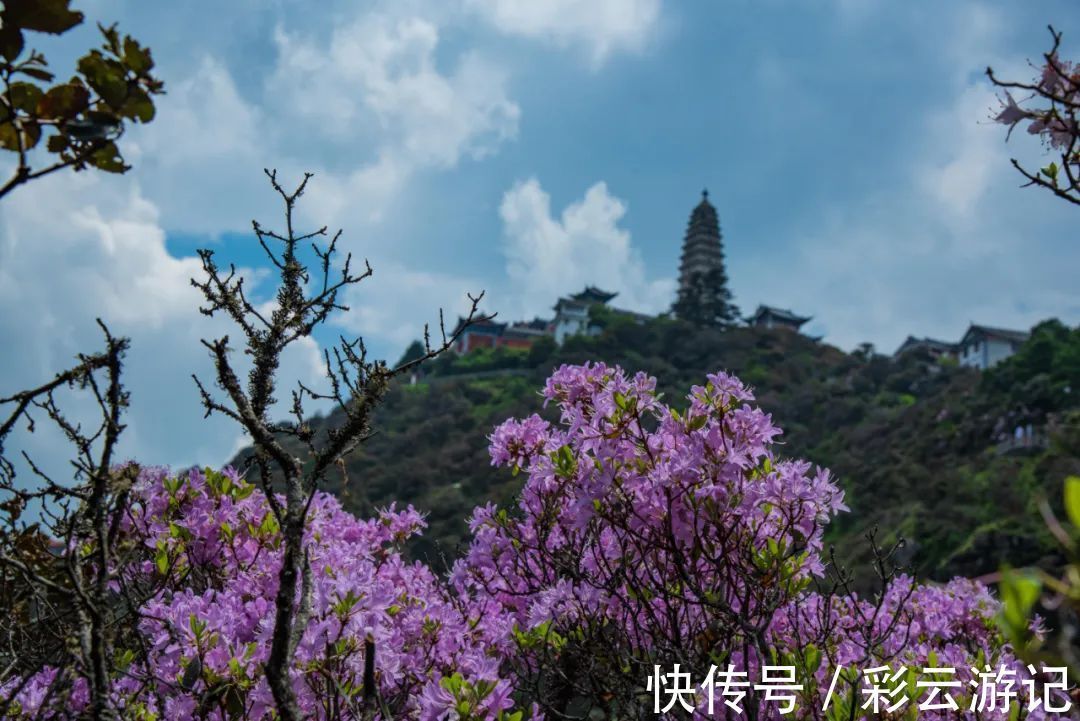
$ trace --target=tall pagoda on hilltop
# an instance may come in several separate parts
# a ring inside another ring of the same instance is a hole
[[[676,317],[701,325],[726,327],[737,323],[740,317],[739,312],[728,289],[721,235],[716,208],[708,201],[708,190],[703,190],[701,202],[692,211],[684,239],[680,265],[678,296],[671,310]]]

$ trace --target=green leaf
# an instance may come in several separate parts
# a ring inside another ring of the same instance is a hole
[[[460,673],[456,672],[450,676],[442,678],[440,682],[441,686],[448,691],[456,698],[459,694],[464,680]]]
[[[182,688],[189,691],[192,690],[200,678],[202,673],[202,664],[200,659],[196,656],[191,659],[186,668],[181,681]]]
[[[23,149],[28,149],[34,147],[40,138],[41,131],[39,125],[34,122],[24,122],[21,127],[21,132],[17,130],[14,124],[10,122],[5,122],[0,125],[0,147],[13,151],[19,150],[20,144],[20,138]]]
[[[231,718],[243,718],[246,708],[246,701],[244,692],[237,686],[231,684],[225,692],[224,699],[225,707]]]
[[[101,148],[90,155],[87,161],[93,166],[106,172],[117,173],[123,173],[130,168],[124,163],[114,142],[108,142]]]
[[[118,655],[117,662],[118,670],[125,671],[130,667],[135,658],[135,653],[132,649],[127,649]]]
[[[116,56],[120,56],[121,52],[120,37],[115,24],[105,26],[99,23],[98,27],[105,39],[107,48]]]
[[[1030,610],[1041,593],[1041,584],[1036,576],[1029,572],[1011,570],[1007,570],[1002,573],[1002,579],[999,587],[1003,605],[1002,611],[1005,621],[1014,632],[1021,633],[1027,627]]]
[[[83,13],[69,9],[71,0],[5,0],[3,12],[0,16],[0,21],[6,27],[10,25],[18,29],[30,30],[52,34],[60,34],[83,22]]]
[[[123,67],[118,62],[106,59],[99,51],[93,50],[87,55],[80,59],[78,63],[78,69],[84,76],[91,87],[100,95],[102,100],[109,106],[115,109],[120,108],[126,100],[128,88]]]
[[[10,85],[8,93],[12,105],[19,110],[29,114],[34,113],[43,94],[42,90],[38,86],[31,83],[21,82],[15,82]]]
[[[772,538],[766,539],[767,547],[769,555],[775,558],[780,557],[780,550],[779,545],[776,540]]]
[[[1068,476],[1065,480],[1065,514],[1069,517],[1069,521],[1080,530],[1080,476]]]
[[[189,618],[189,625],[196,640],[196,641],[200,641],[204,632],[207,627],[207,622],[200,620],[193,612]]]
[[[19,148],[19,140],[18,132],[15,127],[11,122],[5,122],[0,125],[0,148],[11,151],[17,151]]]
[[[154,65],[151,55],[150,50],[141,46],[132,38],[129,36],[124,38],[123,49],[123,59],[125,63],[132,71],[138,75],[146,74]]]
[[[151,122],[155,114],[155,108],[153,102],[147,94],[140,90],[134,90],[120,111],[120,114],[125,117],[138,119],[141,123]]]
[[[28,76],[43,82],[51,82],[54,78],[53,73],[40,68],[24,67],[18,71]]]
[[[71,119],[86,109],[90,99],[89,91],[82,85],[68,83],[62,85],[58,85],[50,89],[39,99],[36,111],[39,117],[51,119]]]
[[[9,62],[14,62],[21,52],[24,45],[24,39],[21,30],[13,25],[9,25],[6,19],[0,13],[0,54]]]
[[[158,549],[155,555],[155,565],[159,573],[163,575],[167,573],[169,566],[168,552],[164,547]]]
[[[808,644],[804,652],[805,658],[806,670],[808,676],[813,676],[820,666],[822,659],[822,653],[814,644]]]

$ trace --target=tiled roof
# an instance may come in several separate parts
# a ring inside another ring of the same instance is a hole
[[[983,335],[991,338],[995,338],[1016,343],[1023,343],[1030,337],[1030,333],[1026,331],[999,328],[975,324],[971,324],[969,328],[965,333],[961,341],[961,345],[966,344],[970,336],[977,335]]]
[[[587,286],[584,290],[571,296],[572,300],[587,302],[596,302],[605,303],[609,301],[618,294],[604,291],[594,286]]]
[[[810,321],[812,317],[806,317],[800,316],[787,309],[782,309],[763,305],[759,305],[751,320],[756,320],[764,315],[771,315],[779,319],[800,324]]]
[[[947,342],[927,337],[919,338],[909,335],[903,342],[893,355],[895,356],[914,348],[922,346],[945,351],[951,351],[955,350],[957,344]]]

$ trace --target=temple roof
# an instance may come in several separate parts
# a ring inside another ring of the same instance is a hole
[[[698,205],[692,211],[689,222],[688,235],[691,230],[707,231],[711,234],[714,230],[718,232],[718,218],[716,208],[708,201],[708,190],[702,190],[702,198]]]
[[[551,325],[551,320],[534,317],[534,319],[530,321],[524,321],[513,324],[517,327],[527,327],[539,330],[547,330]]]
[[[547,327],[540,328],[534,327],[528,323],[514,323],[505,328],[502,335],[509,337],[536,337],[548,335]]]
[[[760,304],[750,320],[755,321],[766,315],[770,315],[780,320],[801,325],[812,319],[812,316],[803,317],[796,314],[790,310],[772,307]]]
[[[480,318],[482,319],[472,321],[464,331],[470,333],[479,333],[487,335],[498,335],[504,330],[507,324],[503,323],[499,323],[490,318]],[[459,316],[458,320],[451,335],[455,335],[462,331],[467,322],[466,318]]]
[[[586,287],[583,291],[572,295],[571,297],[573,300],[591,303],[597,302],[600,303],[606,303],[615,297],[617,293],[604,291],[592,285]]]
[[[1015,343],[1022,343],[1028,340],[1030,333],[1026,331],[1015,330],[979,325],[972,323],[960,341],[960,345],[965,345],[971,338],[980,337],[986,337],[999,339]]]
[[[925,348],[950,352],[955,350],[956,344],[940,340],[927,337],[919,338],[909,335],[903,342],[893,355],[898,356],[910,350],[918,348]]]
[[[691,285],[693,275],[706,274],[715,269],[723,269],[722,239],[716,208],[708,201],[708,191],[703,189],[700,203],[691,211],[683,241],[679,267],[679,288],[684,289]]]

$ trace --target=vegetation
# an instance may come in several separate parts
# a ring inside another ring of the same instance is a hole
[[[338,489],[347,508],[363,514],[394,501],[412,503],[429,514],[430,532],[413,547],[424,558],[454,557],[466,531],[464,520],[473,507],[489,500],[506,504],[520,488],[521,479],[488,466],[486,437],[502,418],[529,413],[544,378],[557,366],[595,360],[657,375],[669,395],[719,369],[728,369],[753,387],[762,408],[786,422],[781,455],[806,458],[833,471],[853,511],[834,522],[829,535],[847,561],[865,570],[869,559],[861,536],[877,526],[884,542],[903,535],[909,562],[929,577],[945,579],[955,574],[975,576],[996,571],[1000,562],[1053,564],[1060,555],[1036,508],[1040,497],[1058,498],[1061,479],[1080,470],[1080,332],[1053,320],[1040,324],[1018,354],[985,373],[914,355],[896,359],[866,353],[850,354],[787,331],[744,328],[722,331],[689,327],[677,320],[659,319],[643,324],[615,318],[598,337],[571,337],[561,348],[542,344],[528,350],[485,349],[463,356],[445,356],[431,363],[420,383],[394,386],[376,415],[380,433],[345,460],[349,478],[364,478],[361,491]],[[1031,447],[1010,445],[1015,427],[1031,423],[1036,433]]]
[[[255,443],[234,469],[173,472],[115,459],[129,397],[121,379],[128,342],[101,325],[106,347],[36,387],[0,399],[0,718],[444,720],[684,718],[714,715],[715,692],[739,677],[770,684],[767,694],[722,693],[725,706],[752,719],[980,718],[1038,719],[1070,710],[1064,668],[1076,670],[1080,505],[1080,330],[1047,320],[1015,356],[983,375],[926,357],[884,358],[867,346],[850,355],[789,332],[718,328],[721,313],[646,322],[610,313],[599,336],[452,357],[453,333],[413,344],[396,367],[369,358],[359,339],[326,350],[325,388],[295,387],[286,423],[272,420],[281,353],[340,310],[339,293],[372,274],[334,261],[337,235],[296,232],[292,213],[309,177],[289,192],[267,173],[286,210],[281,232],[253,224],[259,243],[278,272],[278,293],[269,311],[251,304],[234,269],[221,270],[210,251],[200,251],[205,315],[224,314],[238,327],[251,368],[242,381],[227,337],[202,341],[215,362],[212,388],[196,381],[206,411],[234,419]],[[17,171],[0,192],[64,167],[126,170],[113,142],[126,121],[150,121],[157,82],[147,50],[104,27],[106,46],[79,60],[80,79],[46,90],[16,77],[52,82],[39,54],[20,60],[25,30],[61,33],[83,20],[64,0],[5,1],[0,19],[0,76],[5,81],[0,146],[19,154]],[[3,443],[16,425],[54,424],[72,445],[72,477],[52,479],[26,454],[17,466]],[[1002,575],[1000,603],[975,579],[923,586],[901,571],[906,559],[937,577],[989,571],[1005,560],[1038,566]],[[1031,119],[1064,151],[1065,199],[1074,191],[1075,132],[1054,107]],[[1076,78],[1051,52],[1040,90],[1070,112],[1075,109]],[[97,402],[97,422],[77,422],[64,411],[61,392],[72,387]],[[915,704],[937,699],[914,684],[918,668],[941,686],[955,673],[953,706]],[[412,499],[432,514],[434,542],[413,541],[426,524],[415,508],[371,510],[382,503]],[[33,171],[31,152],[46,129],[55,163]],[[1033,616],[1037,602],[1058,612],[1052,640]],[[303,402],[329,400],[335,413],[311,420]],[[1022,686],[1021,694],[986,689],[987,676]],[[408,542],[429,564],[409,562],[402,548]],[[1046,500],[1062,481],[1066,490],[1060,508]],[[843,489],[831,475],[800,456],[839,471]],[[784,436],[770,413],[786,418]],[[437,565],[456,554],[450,573]]]
[[[1030,669],[993,620],[1008,612],[976,581],[958,578],[943,586],[917,584],[894,565],[895,552],[870,543],[878,571],[875,594],[859,594],[822,542],[825,527],[848,507],[829,474],[798,460],[779,460],[772,447],[780,431],[738,378],[712,373],[676,406],[662,403],[655,378],[589,363],[559,368],[544,384],[543,399],[559,410],[556,424],[534,415],[501,423],[491,437],[490,460],[526,480],[518,502],[509,508],[486,504],[472,513],[470,545],[448,576],[403,559],[400,546],[424,527],[418,512],[391,508],[362,521],[320,490],[307,494],[299,532],[289,515],[295,480],[277,497],[229,471],[193,470],[177,475],[127,464],[108,477],[91,468],[93,483],[71,489],[92,513],[70,526],[65,542],[49,550],[41,537],[7,535],[0,589],[14,594],[7,623],[18,644],[6,652],[1,714],[15,718],[95,718],[304,719],[516,721],[526,718],[670,719],[712,716],[721,703],[749,719],[776,721],[786,715],[815,721],[881,718],[885,706],[904,720],[1004,718],[1010,700],[979,682],[982,667],[1021,686],[1006,718],[1037,721],[1070,708],[1065,678],[1057,669]],[[299,538],[302,582],[286,603],[292,627],[284,660],[276,652],[281,599],[293,538]],[[79,630],[90,612],[108,620],[75,648],[25,648],[64,624]],[[955,677],[951,708],[914,683],[944,668]],[[78,647],[102,648],[102,665],[89,669],[80,662]],[[896,670],[904,684],[862,670],[879,665]],[[787,678],[784,686],[748,686]],[[97,482],[109,504],[95,501]],[[868,697],[866,682],[881,692]]]
[[[1043,54],[1038,76],[1029,82],[1003,80],[988,67],[986,73],[993,84],[1003,90],[1002,109],[994,120],[1010,127],[1009,134],[1021,122],[1027,123],[1027,133],[1039,136],[1043,142],[1058,158],[1039,170],[1026,168],[1015,159],[1011,160],[1012,164],[1027,181],[1023,187],[1040,187],[1050,191],[1056,196],[1073,204],[1080,205],[1080,64],[1062,59],[1059,53],[1063,35],[1051,26],[1052,48]],[[1018,102],[1014,97],[1013,92],[1022,93]]]
[[[0,198],[29,181],[69,167],[77,171],[92,168],[111,173],[123,173],[129,169],[116,145],[128,122],[149,123],[155,116],[154,96],[164,92],[163,82],[153,75],[154,64],[150,51],[130,36],[122,36],[114,26],[98,26],[105,42],[99,49],[92,49],[77,61],[76,74],[66,81],[53,84],[55,76],[44,56],[29,46],[28,32],[60,35],[83,23],[84,15],[69,8],[71,0],[6,0],[0,13],[0,148],[16,154],[18,160],[12,177],[0,186]]]

